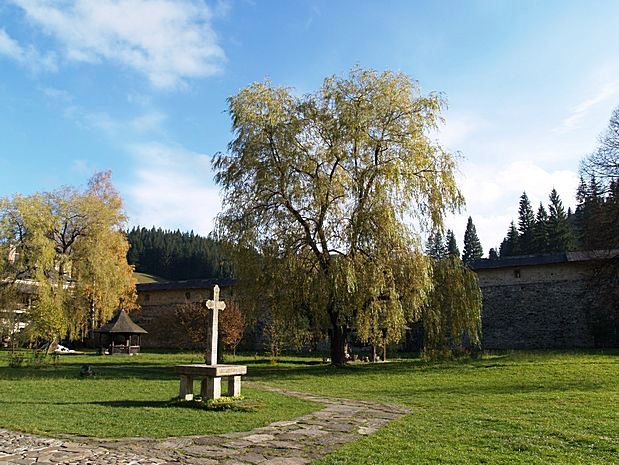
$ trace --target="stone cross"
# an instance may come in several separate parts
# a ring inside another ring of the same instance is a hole
[[[220,289],[218,285],[215,285],[213,289],[213,299],[206,302],[206,306],[209,310],[210,322],[211,323],[207,329],[207,343],[205,357],[206,365],[217,365],[218,332],[218,310],[224,310],[226,306],[224,301],[220,301],[219,298]]]

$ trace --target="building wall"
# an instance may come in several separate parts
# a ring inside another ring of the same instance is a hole
[[[488,350],[562,348],[584,348],[596,346],[591,322],[595,299],[587,290],[588,268],[586,262],[565,261],[561,263],[476,269],[483,296],[482,329],[482,347]],[[212,298],[212,287],[198,289],[176,289],[138,290],[138,301],[142,308],[141,312],[132,315],[133,320],[149,332],[142,339],[142,346],[147,347],[190,348],[194,347],[176,317],[175,311],[178,304],[203,301]],[[226,300],[232,297],[232,287],[221,287],[221,298]]]
[[[142,337],[142,347],[171,348],[196,348],[188,337],[186,332],[176,317],[176,305],[187,303],[202,303],[212,298],[212,289],[167,289],[143,291],[138,290],[138,302],[142,310],[130,316],[139,325],[149,332]],[[230,298],[231,294],[230,288],[222,287],[220,297],[224,301]]]
[[[582,348],[595,346],[590,321],[590,312],[592,300],[586,289],[586,267],[583,263],[573,262],[564,263],[476,270],[483,296],[482,331],[482,346],[486,349]]]

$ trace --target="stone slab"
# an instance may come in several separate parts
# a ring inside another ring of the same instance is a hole
[[[205,376],[216,377],[220,377],[244,375],[247,373],[247,366],[235,365],[217,365],[195,364],[191,364],[187,365],[179,365],[175,366],[176,373],[180,375],[190,375],[196,377]]]

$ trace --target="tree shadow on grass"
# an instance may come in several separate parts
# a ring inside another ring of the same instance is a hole
[[[129,379],[154,380],[171,380],[179,378],[172,367],[165,366],[131,365],[90,365],[92,370],[95,374],[94,377],[80,378],[80,370],[83,364],[75,364],[52,366],[48,366],[39,368],[29,367],[12,368],[6,367],[0,367],[0,380],[47,379],[74,379],[77,381],[95,379]]]
[[[46,405],[69,406],[97,406],[113,408],[130,408],[169,409],[185,409],[207,411],[236,411],[249,412],[253,411],[257,408],[263,406],[261,402],[246,399],[225,401],[217,402],[212,405],[204,405],[197,401],[179,401],[177,397],[166,400],[121,400],[99,401],[17,401],[10,401],[0,400],[0,406],[5,405],[28,405],[39,406]]]
[[[173,403],[172,400],[129,400],[107,401],[81,401],[77,402],[71,401],[67,402],[59,401],[25,401],[21,400],[17,401],[6,401],[0,401],[0,405],[4,404],[9,405],[13,404],[28,405],[69,405],[76,406],[97,405],[106,407],[123,408],[172,408],[180,406]]]

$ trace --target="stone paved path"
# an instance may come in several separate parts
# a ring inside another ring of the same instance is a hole
[[[137,438],[113,439],[75,438],[67,439],[47,438],[0,429],[0,465],[41,463],[50,464],[103,465],[165,465],[169,464],[238,465],[258,464],[263,465],[298,465],[307,464],[328,454],[347,443],[372,432],[410,411],[403,406],[325,397],[295,392],[267,386],[259,386],[260,389],[272,391],[324,404],[324,408],[316,412],[287,421],[281,421],[247,432],[231,433],[216,435],[179,437],[163,439]]]

